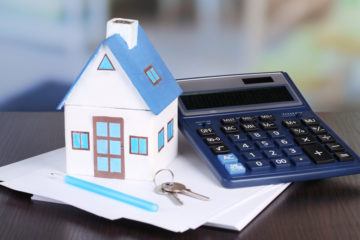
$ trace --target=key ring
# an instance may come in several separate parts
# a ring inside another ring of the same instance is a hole
[[[162,172],[167,172],[169,173],[171,177],[171,181],[169,182],[173,182],[174,180],[174,173],[169,169],[161,169],[157,171],[154,176],[153,181],[155,185],[155,186],[159,186],[157,183],[157,176]]]

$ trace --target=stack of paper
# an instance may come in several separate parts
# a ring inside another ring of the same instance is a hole
[[[68,204],[105,218],[113,220],[121,218],[126,218],[146,223],[176,232],[183,232],[189,229],[195,229],[203,225],[208,225],[237,230],[241,230],[277,196],[288,186],[287,184],[263,186],[233,189],[224,189],[214,177],[206,165],[193,151],[182,137],[180,143],[181,147],[179,155],[169,167],[175,174],[175,180],[183,183],[194,191],[210,197],[211,201],[202,201],[184,196],[180,196],[185,206],[176,206],[165,196],[154,193],[154,183],[145,181],[115,180],[81,176],[80,178],[159,204],[159,212],[148,212],[78,188],[65,184],[61,177],[52,176],[51,173],[63,174],[65,170],[65,148],[60,149],[50,152],[0,168],[0,175],[1,185],[15,190],[34,194],[34,199]]]

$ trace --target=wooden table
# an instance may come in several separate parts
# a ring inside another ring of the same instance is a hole
[[[282,194],[241,232],[229,231],[206,227],[202,227],[194,231],[188,231],[182,234],[177,234],[140,223],[127,220],[109,221],[69,206],[37,202],[32,202],[27,194],[16,192],[0,186],[0,239],[132,239],[267,239],[360,239],[360,175],[344,177],[293,184]],[[0,166],[53,150],[64,146],[63,113],[0,113]],[[348,142],[355,151],[360,152],[360,113],[323,113],[321,117],[342,137]]]

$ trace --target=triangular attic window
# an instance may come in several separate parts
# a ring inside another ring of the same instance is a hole
[[[106,54],[105,55],[102,60],[98,67],[98,70],[115,70],[110,60]]]

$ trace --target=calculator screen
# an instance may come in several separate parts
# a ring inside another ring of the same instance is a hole
[[[273,103],[280,102],[291,102],[295,100],[285,86],[275,86],[277,87],[258,88],[244,89],[232,90],[220,92],[194,93],[189,94],[185,94],[181,96],[181,100],[187,110],[194,110],[214,108],[218,108],[239,106],[259,104]]]

